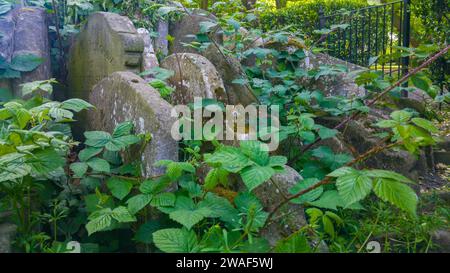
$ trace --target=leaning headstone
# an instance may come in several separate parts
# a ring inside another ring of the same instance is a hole
[[[177,142],[171,136],[171,127],[175,120],[171,116],[171,112],[172,106],[161,97],[158,92],[147,84],[143,79],[131,72],[115,72],[98,83],[93,89],[89,98],[89,102],[96,106],[96,110],[89,111],[88,116],[88,128],[112,132],[117,124],[127,121],[132,121],[135,125],[136,133],[152,133],[152,138],[141,157],[145,165],[144,174],[148,176],[161,175],[164,169],[153,166],[156,161],[165,159],[178,161],[178,151]]]
[[[132,22],[126,17],[114,13],[98,12],[89,16],[85,25],[78,36],[70,51],[69,57],[68,72],[69,97],[75,97],[84,99],[88,98],[93,86],[105,77],[116,71],[125,71],[140,72],[144,47],[144,42],[141,37],[137,32]]]
[[[195,97],[214,99],[227,103],[227,99],[224,86],[221,78],[214,65],[204,57],[200,55],[191,53],[181,53],[177,54],[173,54],[164,59],[160,67],[174,71],[175,73],[169,80],[170,84],[176,88],[176,91],[172,93],[172,97],[171,100],[173,104],[182,104],[186,105],[193,102]]]
[[[182,45],[187,44],[193,41],[195,36],[200,32],[202,22],[207,22],[214,23],[218,20],[215,16],[202,10],[194,10],[189,14],[185,15],[180,21],[175,22],[170,25],[170,34],[173,38],[173,42],[169,49],[169,53],[198,53],[205,57],[215,66],[223,81],[228,97],[229,104],[236,104],[248,105],[256,102],[258,100],[248,85],[234,82],[235,80],[242,79],[244,75],[241,65],[237,59],[226,55],[217,47],[223,43],[223,31],[219,28],[210,36],[214,41],[204,50],[200,52],[193,48]]]
[[[159,63],[155,52],[153,47],[152,40],[150,36],[150,32],[146,29],[142,28],[138,28],[140,29],[137,29],[138,34],[140,35],[144,42],[144,47],[142,65],[142,71],[146,71],[159,66]],[[146,79],[146,76],[142,78]]]

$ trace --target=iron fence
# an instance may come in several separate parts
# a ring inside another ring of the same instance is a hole
[[[393,77],[400,77],[408,72],[409,57],[402,57],[398,54],[393,54],[396,50],[396,46],[405,47],[409,47],[410,43],[410,0],[399,0],[392,2],[368,7],[355,10],[338,12],[330,15],[325,15],[320,11],[318,25],[319,29],[335,29],[335,31],[331,32],[324,41],[324,45],[330,55],[364,67],[384,71],[383,75],[387,74]]]

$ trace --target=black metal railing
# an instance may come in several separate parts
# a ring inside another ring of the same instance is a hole
[[[396,46],[405,47],[409,47],[410,43],[410,0],[399,0],[392,2],[349,11],[344,11],[329,15],[324,15],[322,11],[319,15],[318,27],[321,29],[325,28],[334,29],[324,40],[324,47],[328,50],[328,54],[355,64],[376,70],[380,70],[393,77],[400,77],[408,72],[409,57],[402,57],[398,54],[393,54],[396,50]],[[336,25],[342,25],[337,28]]]

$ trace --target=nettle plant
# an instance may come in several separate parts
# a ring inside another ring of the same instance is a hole
[[[430,59],[430,54],[437,51],[436,47],[424,45],[417,48],[398,48],[392,53],[399,57],[408,56],[419,67],[401,79],[383,77],[380,71],[371,70],[350,72],[343,65],[324,65],[311,69],[306,68],[301,65],[310,55],[323,51],[317,47],[318,43],[305,36],[290,32],[286,29],[263,33],[259,30],[252,28],[251,22],[257,25],[257,19],[237,13],[225,18],[220,18],[217,23],[205,22],[200,23],[201,28],[196,40],[189,45],[201,51],[210,46],[215,46],[225,56],[231,56],[241,60],[244,64],[255,63],[241,70],[241,78],[235,79],[233,83],[248,85],[252,88],[261,103],[280,105],[282,126],[280,132],[281,140],[290,141],[301,146],[291,150],[289,157],[289,165],[294,166],[305,178],[290,190],[291,195],[284,201],[279,204],[275,204],[266,224],[270,223],[274,214],[289,201],[326,210],[321,214],[315,210],[308,210],[316,216],[310,217],[310,221],[320,219],[321,225],[315,225],[321,233],[327,235],[328,239],[333,238],[332,223],[339,225],[341,221],[328,210],[349,209],[362,209],[360,202],[372,192],[382,200],[390,203],[414,216],[416,212],[417,196],[409,186],[413,181],[395,172],[384,170],[358,169],[357,166],[368,158],[388,149],[403,149],[416,155],[421,148],[435,144],[438,131],[431,121],[422,118],[412,109],[393,111],[388,120],[382,120],[372,126],[380,128],[374,137],[380,138],[379,147],[374,147],[362,154],[357,156],[341,153],[334,153],[329,147],[316,145],[322,140],[335,137],[340,129],[353,120],[368,115],[371,106],[386,99],[399,97],[402,92],[408,92],[419,89],[440,101],[427,74],[420,71],[449,48],[442,50]],[[305,83],[324,80],[328,77],[339,76],[344,74],[352,76],[357,84],[362,86],[368,91],[366,96],[355,98],[326,95],[319,91],[311,88]],[[333,129],[317,123],[321,119],[329,116],[342,118],[341,122]],[[214,40],[214,33],[220,29],[227,37],[223,46]],[[266,169],[258,168],[252,176],[268,179],[269,173]],[[298,236],[304,236],[305,232],[297,232],[290,243],[302,243]],[[335,29],[323,30],[319,34],[326,35],[346,25],[337,25]],[[400,85],[407,80],[416,88],[408,88]],[[389,57],[372,58],[381,62]],[[242,31],[241,26],[249,27],[249,31]]]

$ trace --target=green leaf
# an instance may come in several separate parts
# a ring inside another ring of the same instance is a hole
[[[101,231],[111,226],[112,221],[111,212],[112,212],[110,208],[107,208],[100,211],[96,212],[95,212],[89,216],[90,220],[86,225],[86,229],[88,232],[89,236],[96,232]]]
[[[41,175],[45,175],[65,165],[65,159],[61,156],[52,148],[48,148],[43,150],[34,151],[32,155],[27,155],[26,163],[30,165],[33,173]]]
[[[384,170],[372,169],[374,170],[369,170],[365,171],[367,175],[373,178],[384,178],[397,181],[399,182],[408,183],[414,183],[413,181],[406,177],[398,173],[392,171]]]
[[[250,191],[251,191],[266,181],[270,179],[275,172],[272,168],[272,167],[253,165],[255,166],[250,166],[243,169],[240,173],[244,183],[248,189]]]
[[[430,85],[426,78],[427,77],[425,77],[418,75],[412,75],[411,80],[415,87],[416,87],[424,91],[426,91],[430,89]]]
[[[397,121],[393,120],[382,120],[375,124],[377,127],[382,128],[393,128],[400,124]]]
[[[269,162],[268,165],[272,167],[276,167],[280,166],[281,167],[285,166],[286,163],[287,165],[287,158],[284,156],[272,156],[269,158]]]
[[[170,213],[169,216],[171,219],[177,222],[190,229],[196,224],[205,218],[210,216],[211,212],[208,208],[202,207],[198,208],[190,198],[183,196],[179,196],[176,201],[175,210]]]
[[[416,125],[432,133],[439,133],[439,129],[430,121],[422,118],[413,118],[411,121]]]
[[[106,160],[99,158],[95,158],[92,158],[86,162],[94,171],[99,172],[110,173],[110,165]]]
[[[103,151],[103,148],[88,147],[84,149],[78,154],[79,159],[84,162],[89,160],[91,158],[97,155]]]
[[[222,184],[226,184],[227,182],[227,178],[229,174],[227,171],[221,168],[212,168],[208,173],[205,178],[204,187],[206,189],[211,190],[215,188],[219,183]]]
[[[334,238],[335,234],[334,224],[328,216],[324,215],[322,218],[322,222],[325,233],[326,233],[332,237],[330,238]]]
[[[167,229],[159,230],[153,233],[153,240],[156,246],[162,251],[169,253],[190,253],[195,252],[198,242],[194,231],[191,230],[170,228],[171,229]]]
[[[327,139],[335,137],[338,132],[336,129],[331,129],[321,126],[318,132],[319,137],[324,140]]]
[[[285,239],[278,241],[275,247],[275,252],[278,253],[308,253],[312,252],[311,248],[307,239],[306,236],[298,232],[294,234]]]
[[[110,134],[106,132],[100,131],[89,131],[84,133],[84,135],[86,138],[85,145],[86,145],[99,148],[104,147],[112,138]]]
[[[175,205],[176,197],[174,193],[166,192],[165,193],[161,193],[154,196],[151,201],[151,206],[158,207],[171,207]]]
[[[338,190],[339,194],[342,198],[346,205],[349,205],[358,201],[366,197],[370,192],[372,188],[372,180],[365,172],[361,172],[357,171],[359,172],[354,172],[338,177],[336,182],[336,186]]]
[[[121,200],[127,196],[130,192],[132,188],[133,184],[128,180],[115,177],[112,177],[107,180],[106,184],[108,188],[111,192],[113,196]]]
[[[418,201],[418,198],[416,194],[411,188],[404,184],[392,180],[381,178],[376,180],[374,187],[374,191],[377,196],[381,199],[388,202],[409,213],[412,215],[416,215],[416,209]]]
[[[241,141],[240,144],[241,151],[246,155],[254,162],[261,166],[265,166],[268,164],[269,158],[268,148],[267,145],[258,141]]]
[[[94,108],[94,106],[87,102],[81,99],[75,98],[64,101],[61,105],[61,108],[69,110],[76,112],[79,112],[86,109],[93,108]]]
[[[214,165],[218,164],[222,166],[226,170],[233,173],[237,173],[247,166],[251,164],[251,161],[242,153],[236,148],[227,146],[220,149],[211,155],[206,158],[206,163]]]
[[[124,149],[131,145],[139,142],[140,140],[140,138],[134,135],[126,135],[116,138],[114,138],[109,142],[105,145],[105,148],[110,151],[119,151]]]
[[[83,177],[85,173],[86,173],[88,169],[88,165],[86,163],[82,162],[75,162],[77,163],[73,163],[70,165],[70,169],[74,172],[75,176],[75,177],[79,178]]]
[[[341,167],[343,168],[336,169],[336,170],[332,172],[327,175],[329,177],[338,177],[349,174],[357,172],[356,170],[350,167]]]
[[[128,122],[125,122],[118,124],[114,130],[113,134],[113,138],[116,138],[121,137],[126,135],[130,135],[133,128],[133,123],[130,121],[126,121]]]
[[[128,210],[131,214],[135,214],[149,204],[152,198],[152,195],[146,194],[139,194],[137,195],[136,195],[127,200],[127,204]]]
[[[126,207],[122,206],[119,206],[112,211],[111,216],[120,223],[136,222],[136,218],[128,211]]]
[[[17,71],[24,72],[28,72],[32,71],[38,67],[44,60],[44,59],[32,54],[24,54],[22,55],[18,55],[14,57],[11,61],[11,63],[10,68]]]
[[[292,200],[291,199],[291,203],[302,204],[306,202],[310,202],[315,200],[321,196],[323,192],[323,187],[321,186],[299,197]],[[292,194],[295,194],[312,186],[318,183],[320,181],[316,178],[308,178],[298,182],[298,183],[293,187],[288,191]]]
[[[401,110],[397,111],[395,111],[390,114],[392,115],[390,115],[393,120],[398,122],[401,123],[407,122],[411,119],[412,115],[412,113],[407,111]]]

